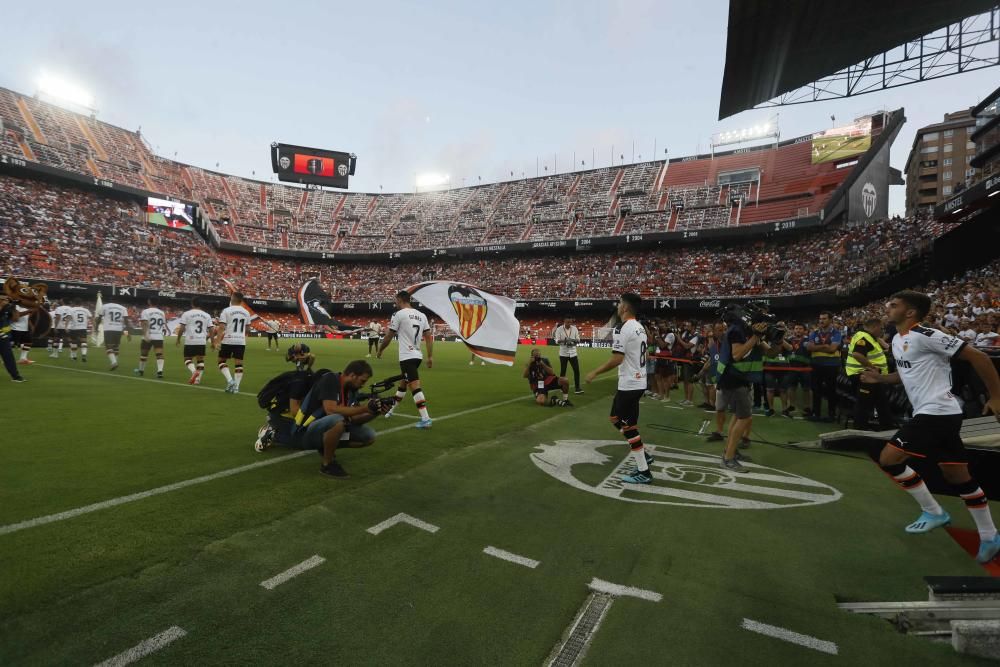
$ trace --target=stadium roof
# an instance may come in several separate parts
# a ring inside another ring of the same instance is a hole
[[[970,16],[985,12],[998,4],[996,0],[843,0],[836,2],[784,2],[772,0],[730,0],[726,61],[719,113],[720,119],[733,115],[808,84]]]

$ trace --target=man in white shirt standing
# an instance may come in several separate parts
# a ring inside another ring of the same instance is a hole
[[[583,394],[580,384],[580,371],[578,355],[576,347],[580,341],[580,332],[573,322],[573,317],[565,316],[562,324],[556,327],[553,336],[557,345],[559,345],[560,368],[559,377],[566,377],[567,365],[572,367],[574,375],[575,394]]]
[[[163,379],[164,357],[163,353],[164,345],[164,339],[168,332],[166,315],[154,299],[149,299],[147,308],[140,313],[140,323],[142,327],[142,339],[140,345],[139,365],[134,371],[135,375],[142,376],[144,372],[150,350],[155,350],[156,366],[156,378]]]
[[[14,307],[17,319],[13,320],[10,326],[11,330],[11,338],[13,347],[20,347],[20,356],[18,363],[22,365],[28,365],[36,363],[28,358],[32,347],[32,337],[30,323],[30,318],[33,313],[32,309],[26,308],[19,304],[15,304]]]
[[[977,561],[982,564],[989,563],[1000,553],[1000,540],[989,510],[986,495],[969,473],[967,455],[960,434],[963,417],[962,407],[951,391],[951,359],[957,358],[968,362],[980,377],[990,396],[983,413],[1000,415],[1000,377],[988,356],[957,338],[920,324],[931,310],[931,298],[913,290],[895,293],[887,305],[888,316],[899,332],[892,339],[892,349],[898,370],[888,376],[869,370],[862,374],[862,381],[869,383],[902,383],[912,405],[913,419],[905,423],[880,452],[878,463],[882,469],[916,500],[923,510],[921,516],[904,529],[909,533],[923,533],[950,523],[951,517],[936,501],[919,474],[906,464],[909,457],[914,456],[938,465],[945,479],[963,499],[981,535]]]
[[[77,357],[77,351],[79,348],[81,361],[86,364],[88,349],[88,338],[92,317],[91,313],[78,298],[70,309],[68,326],[70,343],[70,358],[75,361]]]
[[[188,383],[193,385],[201,383],[204,367],[204,360],[207,342],[212,333],[213,325],[212,317],[200,307],[199,299],[195,298],[191,301],[191,308],[183,313],[179,319],[179,326],[177,330],[177,340],[176,345],[180,345],[182,336],[184,341],[184,362],[191,375]]]
[[[243,295],[239,292],[232,292],[230,306],[224,309],[220,315],[216,336],[213,347],[221,343],[218,359],[219,369],[227,381],[226,393],[238,393],[244,372],[243,362],[246,346],[246,332],[250,324],[251,318],[249,311],[243,306]],[[228,364],[230,358],[234,359],[234,368],[231,374]]]
[[[638,427],[640,401],[646,389],[646,362],[648,343],[645,328],[636,320],[641,304],[641,296],[633,293],[625,293],[620,298],[617,308],[618,317],[622,324],[614,329],[611,359],[586,375],[587,384],[591,383],[599,375],[613,368],[618,368],[618,389],[613,400],[610,415],[611,424],[623,435],[629,445],[636,468],[635,473],[621,477],[624,482],[639,484],[651,484],[653,479],[649,467],[652,458],[645,451]]]
[[[395,337],[398,341],[400,370],[404,378],[398,385],[393,409],[386,413],[387,418],[405,397],[408,387],[421,417],[415,427],[422,429],[431,428],[432,424],[426,405],[426,399],[422,390],[418,370],[423,358],[421,350],[421,340],[427,345],[427,368],[431,369],[433,365],[432,355],[433,339],[426,316],[412,307],[410,294],[404,290],[397,293],[395,299],[398,310],[392,315],[388,332],[383,338],[377,353],[377,358],[381,359],[383,352]]]
[[[120,343],[123,333],[128,337],[128,312],[125,307],[116,303],[110,302],[103,305],[101,311],[97,315],[97,325],[103,324],[104,330],[104,342],[110,365],[110,371],[117,370]]]

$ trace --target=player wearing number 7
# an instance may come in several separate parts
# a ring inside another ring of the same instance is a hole
[[[584,378],[589,385],[598,375],[614,368],[618,368],[618,388],[613,400],[610,416],[611,423],[619,431],[629,444],[637,471],[620,479],[625,482],[637,484],[650,484],[653,479],[648,465],[653,460],[645,451],[638,427],[640,401],[646,389],[646,359],[648,344],[645,329],[636,319],[641,303],[640,295],[625,292],[620,298],[617,308],[617,317],[621,323],[614,329],[611,358]]]
[[[383,353],[394,338],[398,339],[400,369],[405,379],[399,383],[395,397],[395,406],[399,405],[405,397],[407,387],[412,392],[413,398],[420,415],[420,421],[416,424],[417,428],[426,429],[433,425],[426,406],[426,400],[421,387],[418,370],[423,358],[420,345],[422,339],[427,345],[427,368],[431,369],[433,364],[432,355],[433,339],[427,318],[422,312],[412,308],[410,293],[401,290],[394,298],[398,309],[391,318],[388,333],[383,339],[376,355],[380,360]],[[384,416],[390,417],[396,406]]]
[[[220,315],[213,347],[218,346],[221,340],[221,345],[219,349],[218,364],[219,369],[227,381],[226,393],[238,393],[244,372],[243,361],[246,345],[246,331],[249,325],[251,317],[249,312],[243,305],[243,295],[239,292],[232,292],[230,306],[224,309]],[[230,358],[234,358],[234,368],[231,374],[228,364]]]

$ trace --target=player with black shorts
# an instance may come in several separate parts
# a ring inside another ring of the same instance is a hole
[[[546,405],[549,392],[562,391],[562,396],[561,400],[553,396],[550,404],[565,407],[573,406],[568,397],[569,383],[567,378],[556,375],[548,359],[541,357],[540,350],[536,348],[531,351],[530,360],[524,370],[522,377],[526,378],[533,393],[537,404],[542,406]]]
[[[213,331],[213,321],[210,315],[201,308],[199,300],[195,297],[191,302],[192,307],[181,315],[177,332],[177,340],[176,345],[180,345],[182,335],[184,342],[184,362],[191,375],[188,383],[194,385],[201,384],[204,368],[204,360],[207,342]]]
[[[415,427],[422,429],[431,428],[432,424],[426,405],[426,400],[420,384],[419,369],[423,356],[421,349],[421,339],[427,345],[427,368],[432,368],[433,362],[432,357],[433,337],[430,332],[430,327],[425,315],[412,307],[410,294],[404,290],[396,294],[395,300],[398,310],[394,313],[390,321],[389,332],[383,339],[378,349],[377,356],[380,360],[384,351],[394,338],[398,339],[400,369],[404,379],[399,383],[395,397],[397,407],[405,397],[407,387],[411,390],[420,418]],[[386,418],[393,413],[394,408],[386,413]]]
[[[919,474],[905,463],[913,457],[937,464],[946,480],[964,501],[977,527],[980,537],[977,561],[983,564],[990,562],[1000,553],[1000,539],[990,513],[986,495],[969,473],[967,456],[960,434],[963,417],[962,407],[951,391],[951,360],[957,358],[968,362],[984,382],[990,397],[983,412],[1000,416],[1000,378],[990,358],[958,338],[920,324],[931,308],[931,299],[925,294],[904,290],[894,295],[887,305],[888,318],[896,325],[897,331],[891,346],[897,369],[895,373],[884,375],[877,370],[867,370],[861,374],[861,381],[867,383],[902,383],[912,406],[913,419],[905,423],[880,452],[878,462],[883,471],[914,498],[922,508],[922,515],[904,529],[909,533],[923,533],[950,523],[951,517],[936,501]]]
[[[243,295],[239,292],[232,292],[230,306],[224,309],[219,317],[216,337],[213,346],[218,346],[220,342],[218,361],[218,368],[227,381],[226,393],[238,393],[244,372],[243,362],[246,348],[246,333],[251,321],[250,313],[243,305]],[[230,371],[228,364],[230,358],[234,359],[234,370]]]
[[[128,312],[125,307],[116,303],[110,302],[103,305],[97,316],[97,323],[104,327],[104,343],[110,366],[110,370],[115,371],[118,366],[118,356],[121,339],[123,335],[128,336]]]
[[[368,343],[368,352],[367,357],[371,357],[373,350],[376,354],[383,334],[383,328],[380,323],[373,321],[368,324],[366,335]]]
[[[149,299],[147,308],[140,313],[140,322],[142,329],[142,338],[140,342],[140,353],[138,367],[133,371],[136,376],[143,376],[150,351],[154,351],[156,362],[156,378],[163,379],[164,357],[163,353],[164,345],[164,337],[168,334],[165,313],[157,305],[155,299]]]
[[[615,328],[613,335],[612,358],[586,376],[586,383],[591,383],[599,375],[613,368],[618,368],[618,389],[614,397],[610,413],[610,421],[626,440],[629,445],[636,467],[636,472],[621,478],[624,482],[639,484],[651,484],[653,478],[648,464],[653,460],[645,451],[638,427],[639,413],[639,403],[646,389],[646,367],[648,344],[645,329],[636,319],[641,303],[640,295],[632,293],[622,294],[617,307],[617,314],[621,324]]]
[[[274,342],[276,352],[278,349],[278,343],[280,328],[279,323],[274,320],[264,322],[267,328],[266,335],[266,349],[270,352],[272,340]]]

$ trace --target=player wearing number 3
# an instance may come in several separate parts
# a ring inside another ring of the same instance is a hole
[[[412,307],[410,294],[403,290],[396,294],[395,301],[398,309],[391,318],[388,334],[383,338],[376,355],[380,360],[383,353],[394,338],[398,339],[400,369],[405,379],[399,383],[395,397],[397,407],[405,397],[407,387],[411,390],[413,398],[420,415],[420,420],[415,427],[422,429],[430,428],[432,424],[426,405],[426,400],[421,387],[418,370],[423,358],[421,350],[421,340],[425,341],[427,348],[427,368],[431,369],[433,365],[432,355],[433,339],[426,316]],[[384,416],[390,417],[395,407]]]
[[[249,325],[251,317],[248,311],[243,305],[243,295],[238,292],[233,292],[231,297],[230,306],[224,309],[220,315],[215,339],[212,347],[218,346],[221,340],[221,345],[219,349],[218,364],[219,369],[227,381],[226,393],[238,393],[244,372],[243,361],[246,345],[246,331]],[[234,368],[231,373],[228,363],[229,358],[234,358]]]
[[[180,325],[177,330],[177,345],[180,345],[181,336],[184,340],[184,362],[191,375],[188,383],[193,385],[200,384],[204,368],[204,360],[207,341],[212,333],[213,323],[212,318],[208,313],[201,309],[198,299],[194,298],[191,302],[192,308],[184,312],[179,319]]]
[[[586,376],[586,383],[591,383],[599,374],[618,367],[618,389],[614,398],[610,414],[611,423],[623,436],[629,445],[637,469],[633,474],[623,476],[622,480],[629,483],[648,484],[652,482],[652,476],[648,465],[653,459],[647,455],[638,428],[639,404],[646,388],[646,359],[648,344],[645,329],[636,319],[641,303],[640,295],[628,293],[621,295],[617,308],[617,316],[620,322],[613,332],[612,358]]]

